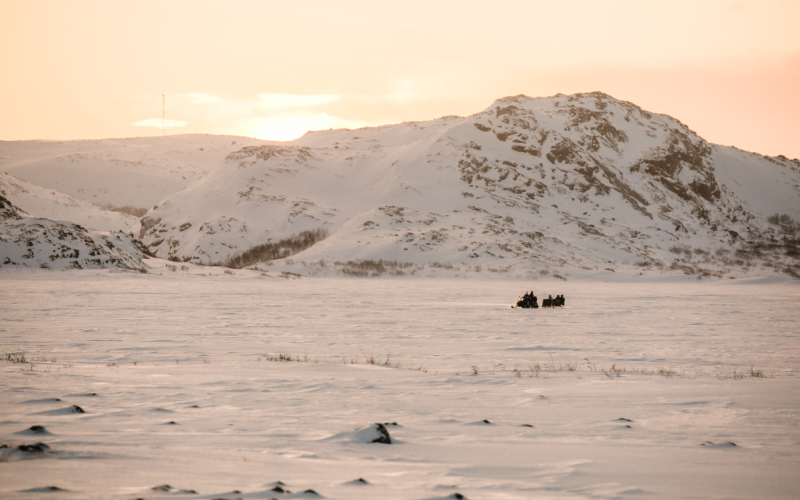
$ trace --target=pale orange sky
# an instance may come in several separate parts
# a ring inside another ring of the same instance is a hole
[[[168,133],[206,133],[243,135],[287,141],[310,129],[365,126],[479,112],[502,96],[521,94],[540,96],[598,90],[681,120],[707,140],[765,154],[800,157],[800,1],[741,0],[605,1],[598,0],[524,1],[409,0],[398,2],[349,0],[267,1],[245,0],[98,1],[68,0],[0,0],[0,139],[73,139],[160,135],[161,95],[166,93]]]

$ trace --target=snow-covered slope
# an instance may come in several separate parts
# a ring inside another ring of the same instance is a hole
[[[144,255],[142,245],[130,235],[122,232],[112,233],[89,230],[75,223],[32,217],[4,197],[0,197],[0,266],[5,267],[59,268],[112,268],[145,269],[142,259]]]
[[[760,217],[781,213],[791,214],[796,219],[800,213],[800,163],[796,160],[791,161],[783,157],[767,157],[746,152],[732,147],[713,146],[712,156],[714,163],[718,166],[716,174],[719,182],[743,202],[748,209]]]
[[[231,152],[246,146],[270,143],[255,139],[242,137],[194,135],[74,141],[0,141],[0,170],[35,184],[67,193],[93,203],[106,203],[118,206],[129,205],[142,208],[150,208],[166,196],[181,190],[216,165]]]
[[[74,196],[54,190],[35,185],[5,173],[0,173],[0,194],[28,214],[38,217],[72,222],[88,228],[104,231],[123,231],[128,232],[138,221],[137,217],[104,209]]]
[[[228,155],[224,161],[187,189],[170,197],[143,219],[139,237],[159,257],[215,264],[254,246],[322,227],[330,236],[294,257],[301,260],[394,259],[417,263],[438,262],[520,266],[527,269],[574,267],[601,269],[620,263],[663,266],[676,257],[667,250],[678,244],[707,251],[771,231],[765,219],[778,211],[800,219],[800,161],[770,158],[708,143],[680,122],[597,92],[539,98],[519,96],[500,99],[485,111],[466,118],[454,117],[374,128],[309,133],[291,144],[246,147]]]

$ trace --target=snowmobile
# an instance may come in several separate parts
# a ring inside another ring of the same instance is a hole
[[[538,302],[536,296],[530,297],[526,296],[520,297],[517,302],[516,306],[510,306],[513,308],[539,308]]]
[[[552,299],[548,298],[542,300],[542,308],[552,308],[559,307],[564,308],[565,304],[564,298],[562,296],[558,296]]]
[[[527,294],[519,298],[515,306],[510,306],[513,308],[539,308],[538,300],[536,296],[531,296]],[[541,308],[546,308],[565,307],[565,301],[563,296],[558,296],[555,298],[546,298],[542,300]]]

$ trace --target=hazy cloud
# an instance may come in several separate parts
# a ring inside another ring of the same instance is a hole
[[[188,125],[188,122],[184,121],[168,119],[164,120],[157,118],[151,118],[138,121],[131,124],[132,126],[147,127],[162,128],[162,123],[164,128],[181,127]]]
[[[242,100],[200,92],[181,93],[180,98],[170,109],[170,115],[190,120],[194,129],[208,123],[224,133],[242,134],[270,140],[285,141],[296,139],[311,130],[325,130],[333,128],[359,128],[378,124],[365,120],[342,118],[333,110],[349,98],[363,101],[363,97],[327,93],[305,94],[261,93]],[[405,100],[413,98],[408,85],[399,85],[392,88],[393,94],[376,96],[374,100]],[[161,128],[161,119],[155,118],[135,122],[134,126]],[[189,121],[165,120],[165,127],[180,127],[188,125]]]
[[[312,130],[325,130],[333,128],[359,128],[375,124],[361,120],[349,120],[327,114],[323,112],[310,112],[302,110],[277,113],[270,116],[252,118],[245,127],[250,130],[250,134],[258,138],[270,140],[287,141],[295,139]]]
[[[309,94],[305,95],[299,94],[287,94],[266,93],[257,95],[259,108],[266,111],[303,108],[336,102],[342,99],[342,95],[330,94]]]
[[[196,92],[197,93],[190,93],[186,94],[192,104],[214,104],[218,103],[222,101],[222,99],[214,95]]]

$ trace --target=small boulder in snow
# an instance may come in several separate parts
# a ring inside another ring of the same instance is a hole
[[[376,423],[355,432],[355,437],[358,442],[370,443],[393,444],[389,433],[385,425],[381,423]]]
[[[37,434],[35,435],[50,434],[44,426],[40,425],[34,425],[29,428],[17,434],[33,435]]]
[[[730,441],[721,443],[715,443],[708,441],[703,442],[699,445],[714,448],[720,448],[737,447],[736,443]]]
[[[34,453],[42,453],[50,449],[50,448],[47,444],[39,442],[34,444],[28,445],[24,444],[17,446],[17,449],[23,452]]]
[[[44,487],[36,487],[25,490],[22,490],[22,492],[27,493],[41,493],[45,492],[64,491],[69,491],[61,487],[55,486],[46,486]]]

